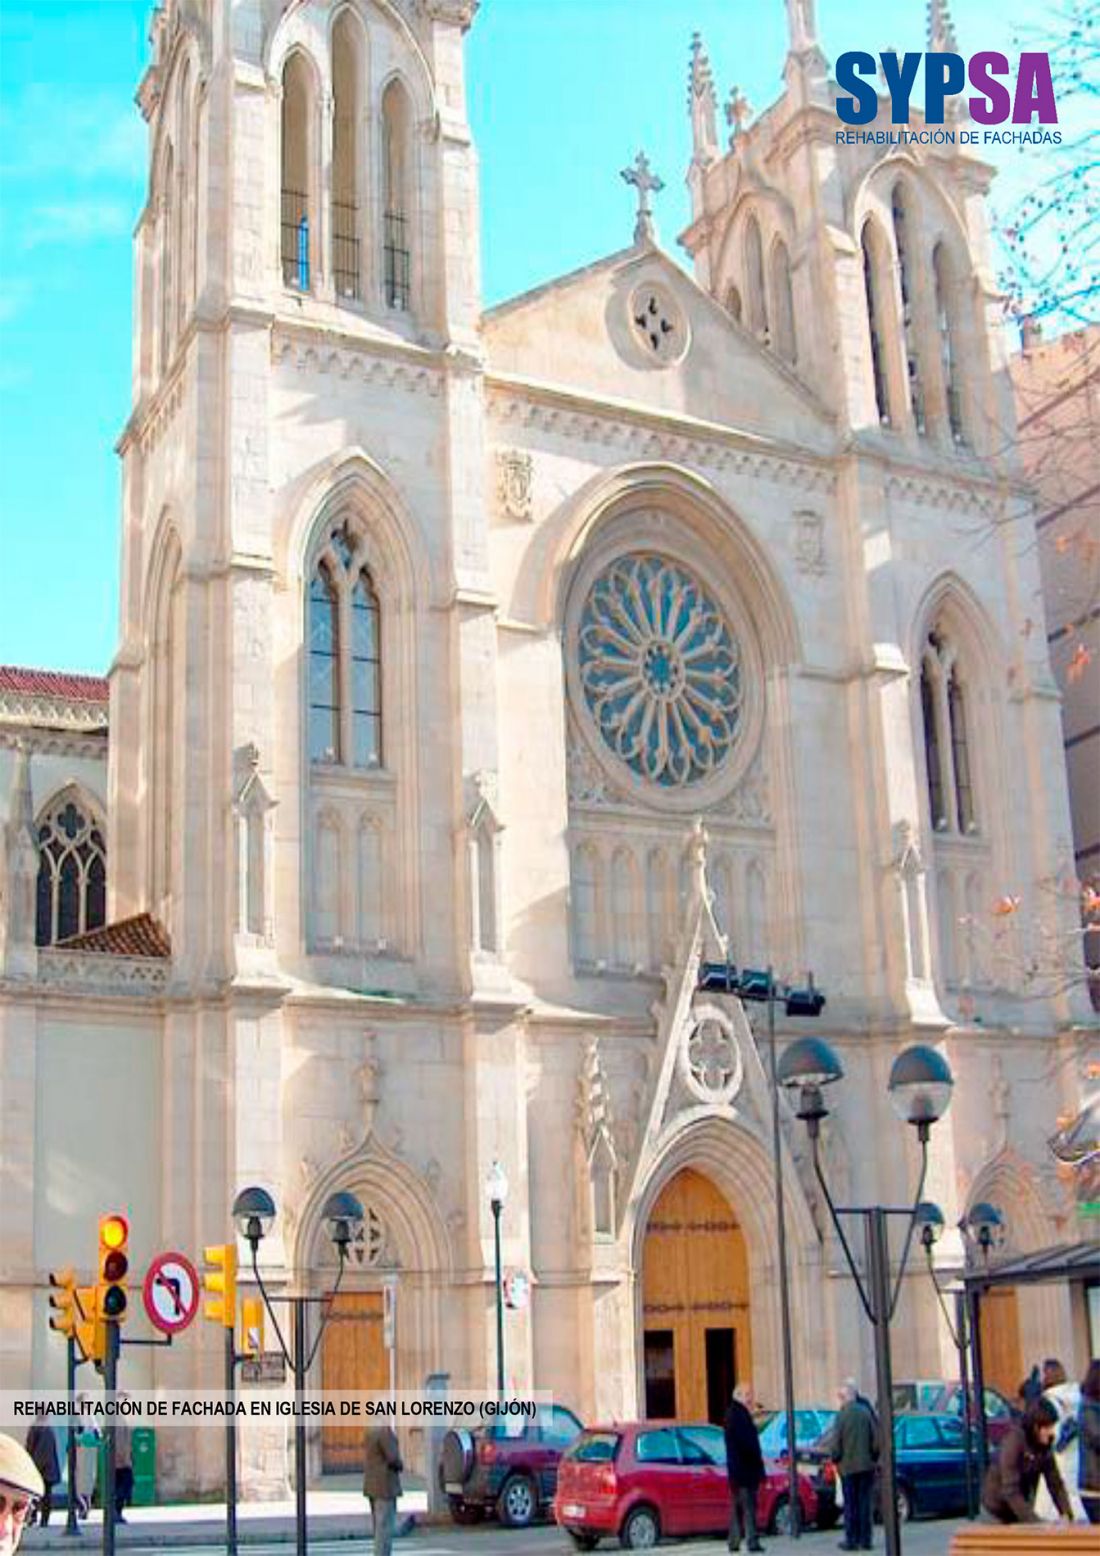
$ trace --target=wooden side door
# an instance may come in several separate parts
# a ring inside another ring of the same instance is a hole
[[[1016,1397],[1020,1384],[1026,1373],[1021,1351],[1017,1295],[1015,1287],[992,1287],[981,1294],[980,1324],[984,1381],[1011,1399]]]
[[[389,1387],[388,1357],[383,1342],[383,1294],[379,1291],[367,1292],[341,1292],[336,1296],[322,1342],[322,1385],[324,1389],[384,1391]],[[363,1420],[347,1422],[325,1417],[322,1424],[322,1473],[345,1473],[362,1469],[364,1425]]]

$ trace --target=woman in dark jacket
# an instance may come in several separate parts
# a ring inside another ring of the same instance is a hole
[[[1079,1441],[1078,1489],[1087,1516],[1091,1524],[1100,1524],[1100,1359],[1093,1358],[1081,1386],[1081,1396],[1078,1421]]]
[[[1028,1408],[1021,1423],[1013,1425],[1000,1444],[997,1456],[988,1471],[982,1493],[983,1508],[998,1522],[1008,1524],[1041,1522],[1033,1507],[1040,1478],[1044,1479],[1057,1509],[1066,1520],[1072,1520],[1072,1507],[1055,1459],[1053,1446],[1058,1422],[1057,1410],[1050,1401],[1041,1398]]]

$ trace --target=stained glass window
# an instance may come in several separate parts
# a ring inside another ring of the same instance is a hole
[[[36,903],[36,943],[43,946],[100,927],[106,922],[106,847],[103,835],[86,806],[63,796],[45,814],[38,825],[39,866]]]
[[[315,573],[310,590],[309,621],[309,728],[310,756],[313,761],[336,762],[340,756],[339,719],[340,704],[339,681],[339,619],[337,593],[327,570],[322,564]]]
[[[689,785],[714,774],[730,752],[740,727],[742,704],[741,663],[738,641],[720,606],[696,576],[680,563],[655,554],[636,554],[613,561],[594,581],[583,606],[578,641],[579,676],[587,707],[606,745],[638,775],[666,789]]]

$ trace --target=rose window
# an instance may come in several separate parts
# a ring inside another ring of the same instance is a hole
[[[606,745],[638,775],[665,788],[689,785],[711,776],[729,754],[738,733],[742,709],[741,658],[738,642],[724,612],[700,581],[683,565],[656,554],[621,557],[601,572],[590,589],[581,614],[578,642],[578,669],[585,702]]]
[[[735,1036],[725,1021],[712,1014],[701,1014],[687,1037],[685,1054],[688,1074],[693,1090],[702,1100],[713,1102],[728,1101],[739,1089],[741,1081],[741,1057]]]

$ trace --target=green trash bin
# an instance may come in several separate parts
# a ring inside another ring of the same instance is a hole
[[[151,1428],[135,1428],[132,1435],[132,1460],[134,1480],[133,1502],[135,1506],[150,1506],[156,1503],[156,1453],[155,1430]]]

